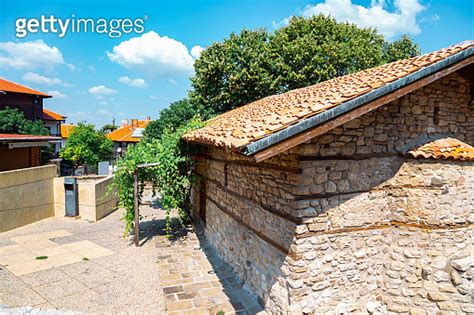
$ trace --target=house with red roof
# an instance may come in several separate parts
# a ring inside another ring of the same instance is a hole
[[[39,91],[27,87],[2,78],[0,78],[0,110],[7,107],[12,108],[16,108],[23,112],[26,118],[33,121],[38,120],[42,120],[43,116],[43,100],[47,98],[51,98],[51,96]]]
[[[59,140],[54,143],[55,149],[55,154],[58,154],[61,148],[65,147],[65,141],[63,144],[62,137],[62,126],[65,122],[67,117],[49,110],[43,108],[43,114],[42,118],[45,128],[49,130],[51,136],[61,137],[61,140]]]
[[[114,145],[114,158],[120,157],[125,155],[129,145],[134,145],[140,141],[143,136],[143,131],[150,122],[150,117],[145,120],[132,119],[128,122],[125,122],[121,127],[107,134],[106,137],[113,141]]]
[[[189,132],[183,138],[201,154],[195,156],[197,177],[191,195],[193,218],[201,224],[208,242],[239,276],[245,287],[256,294],[270,314],[402,314],[472,313],[472,277],[474,265],[474,71],[474,41],[468,41],[435,52],[383,65],[277,95],[266,97],[213,118],[203,128]]]
[[[41,147],[49,145],[53,143],[56,144],[56,152],[58,152],[61,144],[60,131],[60,124],[65,121],[65,117],[43,108],[43,100],[52,97],[44,93],[10,81],[0,78],[0,110],[7,108],[15,108],[23,112],[26,118],[32,121],[40,120],[44,122],[45,127],[50,130],[50,136],[21,135],[11,134],[0,134],[0,171],[37,166],[41,165]]]

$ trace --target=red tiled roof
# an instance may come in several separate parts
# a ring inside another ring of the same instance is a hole
[[[220,115],[208,121],[208,124],[204,127],[184,135],[185,140],[226,148],[233,150],[238,150],[250,144],[318,114],[368,93],[408,75],[423,69],[460,52],[474,45],[474,41],[469,41],[427,54],[394,62],[340,77],[310,86],[294,90],[278,95],[269,96]]]
[[[66,139],[68,139],[70,135],[74,130],[75,126],[74,125],[66,124],[61,124],[61,138]]]
[[[66,117],[51,111],[43,108],[43,112],[42,119],[45,120],[62,121],[63,121],[67,118]]]
[[[457,139],[449,138],[442,138],[423,145],[417,148],[412,149],[407,153],[416,158],[426,158],[443,159],[466,160],[474,160],[474,148],[470,145],[463,142]]]
[[[127,125],[121,127],[117,129],[106,135],[106,137],[113,141],[118,142],[138,142],[142,139],[139,137],[132,137],[132,135],[135,129],[133,129],[131,124],[127,124]],[[137,124],[137,128],[145,128],[150,122],[150,120],[139,120]]]
[[[0,141],[31,141],[44,140],[42,141],[51,140],[58,140],[59,138],[60,137],[46,136],[31,135],[21,134],[0,134]]]
[[[46,98],[50,98],[51,96],[44,93],[27,87],[2,78],[0,78],[0,91],[19,93],[34,95],[37,95]]]

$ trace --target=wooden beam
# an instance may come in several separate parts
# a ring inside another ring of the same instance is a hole
[[[134,172],[134,243],[137,248],[139,245],[139,210],[138,185],[138,168],[136,168]]]
[[[464,67],[474,62],[474,55],[453,65],[405,86],[393,92],[372,101],[351,111],[308,130],[298,134],[261,151],[256,153],[254,156],[256,162],[260,162],[292,148],[313,138],[323,134],[354,119],[359,117],[382,106],[403,96],[411,92],[431,83]]]

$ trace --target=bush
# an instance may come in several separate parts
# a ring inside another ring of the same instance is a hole
[[[49,135],[49,131],[43,125],[42,120],[34,121],[27,120],[23,112],[17,109],[11,109],[7,107],[6,109],[0,111],[0,133],[19,134],[42,135]]]

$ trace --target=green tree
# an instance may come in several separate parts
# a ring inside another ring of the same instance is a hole
[[[112,141],[105,137],[103,133],[96,131],[93,125],[89,124],[79,123],[74,129],[67,141],[65,147],[60,152],[60,157],[73,163],[76,168],[82,165],[96,165],[99,161],[111,159],[113,154],[113,146]]]
[[[17,109],[12,109],[7,107],[6,109],[0,110],[0,133],[20,134],[43,135],[49,135],[49,131],[44,127],[42,121],[31,121],[25,118],[25,116],[23,112]]]
[[[111,132],[119,128],[118,127],[118,126],[113,123],[111,124],[106,124],[100,128],[102,129],[98,130],[102,133],[106,134]]]
[[[271,34],[264,30],[244,30],[239,34],[232,34],[226,39],[208,47],[195,62],[195,76],[192,80],[191,98],[211,112],[220,113],[243,105],[266,96],[313,84],[396,60],[410,57],[419,54],[418,46],[406,35],[399,40],[389,44],[374,28],[361,28],[349,23],[338,23],[334,18],[322,15],[318,15],[309,18],[293,17],[288,24]]]
[[[191,98],[199,104],[201,104],[211,112],[218,113],[224,112],[262,97],[275,93],[277,90],[274,85],[275,81],[271,71],[272,62],[268,45],[269,35],[265,29],[250,30],[244,29],[238,34],[233,33],[226,39],[221,42],[212,43],[194,63],[195,76],[192,80]]]
[[[384,63],[383,57],[384,37],[371,28],[360,28],[354,24],[346,23],[339,23],[333,18],[321,14],[310,18],[294,17],[290,20],[288,25],[276,30],[269,42],[273,64],[273,77],[277,80],[278,92],[285,92],[292,89],[306,86],[379,65]]]
[[[151,121],[144,131],[144,140],[147,141],[151,139],[156,139],[160,138],[164,131],[166,129],[172,132],[187,124],[191,119],[197,116],[206,116],[201,107],[199,107],[187,98],[185,98],[171,103],[169,107],[164,109],[161,111],[157,120]]]
[[[400,39],[390,43],[386,43],[384,53],[384,62],[392,62],[401,59],[418,56],[421,52],[418,45],[414,43],[410,37],[404,34]]]

